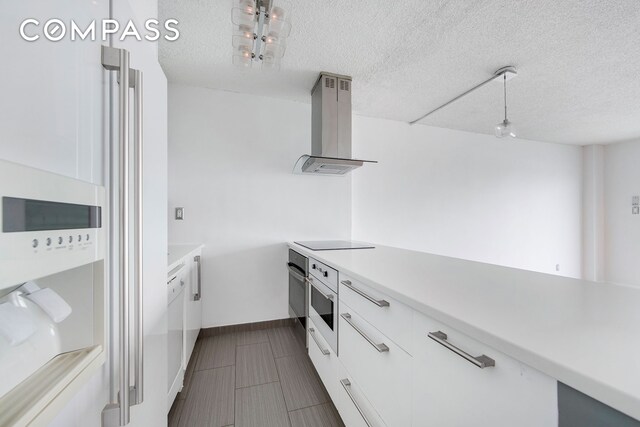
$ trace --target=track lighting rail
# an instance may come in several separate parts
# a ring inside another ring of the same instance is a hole
[[[414,120],[409,122],[410,126],[422,120],[432,114],[455,102],[478,89],[482,87],[488,83],[493,81],[505,75],[507,76],[507,80],[517,75],[516,67],[511,66],[505,66],[495,71],[495,73],[489,78],[484,81],[461,94],[432,110],[420,117]]]

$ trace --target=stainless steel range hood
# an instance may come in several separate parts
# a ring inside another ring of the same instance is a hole
[[[352,123],[351,98],[351,77],[329,73],[322,72],[312,90],[312,142],[311,155],[304,155],[299,158],[294,168],[294,173],[302,173],[336,175],[343,175],[361,166],[365,163],[377,163],[373,161],[351,159],[351,145]]]

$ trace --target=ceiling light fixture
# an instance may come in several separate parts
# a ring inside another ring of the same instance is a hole
[[[504,83],[505,115],[505,119],[495,127],[496,135],[497,137],[510,136],[515,137],[516,135],[515,130],[512,123],[508,121],[507,116],[506,91],[506,81],[518,75],[517,74],[516,68],[512,66],[508,66],[498,69],[491,77],[461,94],[443,104],[420,117],[408,123],[412,125],[422,120],[432,114],[455,102],[485,85],[500,78]]]
[[[507,115],[507,74],[503,74],[504,94],[504,120],[500,123],[495,126],[495,133],[496,137],[500,138],[508,136],[512,137],[516,137],[516,132],[515,128],[512,123],[508,120]]]
[[[232,8],[232,21],[234,25],[234,34],[232,38],[233,54],[233,64],[238,66],[251,67],[256,63],[261,63],[261,68],[279,69],[281,60],[286,49],[286,38],[290,35],[291,27],[288,16],[282,7],[272,5],[272,0],[238,0],[238,7]]]

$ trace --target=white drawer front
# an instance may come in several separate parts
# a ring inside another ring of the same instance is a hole
[[[413,426],[458,427],[462,426],[521,427],[557,427],[557,390],[555,380],[465,335],[417,312],[414,316],[413,336],[414,340],[413,401]],[[495,366],[480,368],[459,354],[428,337],[428,333],[439,331],[447,335],[446,342],[465,353],[470,357],[485,355],[495,361]]]
[[[336,293],[338,290],[338,271],[320,262],[313,258],[309,258],[309,273],[332,289]]]
[[[338,361],[338,369],[336,382],[336,396],[334,403],[344,423],[348,427],[384,427],[385,425],[354,379],[349,374],[342,364]]]
[[[319,332],[315,324],[309,318],[308,337],[309,356],[315,368],[324,384],[332,400],[335,400],[336,389],[337,365],[338,361],[335,353],[331,348],[323,337]]]
[[[409,426],[411,421],[411,356],[394,343],[387,337],[367,322],[347,305],[341,302],[340,307],[339,330],[339,352],[340,360],[353,377],[386,424],[392,426]]]
[[[374,326],[406,351],[411,354],[411,329],[413,312],[411,308],[384,294],[371,288],[348,276],[340,273],[339,278],[339,298]]]

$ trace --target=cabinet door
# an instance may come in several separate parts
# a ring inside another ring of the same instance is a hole
[[[198,292],[198,284],[201,279],[199,276],[198,263],[194,257],[201,256],[201,249],[187,256],[185,261],[189,267],[186,277],[187,284],[186,287],[186,299],[185,348],[185,370],[190,359],[201,327],[201,320],[202,304],[200,299],[195,299]]]
[[[413,426],[459,427],[474,426],[509,427],[557,427],[557,392],[555,380],[529,367],[444,325],[418,313],[414,313],[413,337],[414,341],[413,394]],[[461,356],[428,337],[428,332],[445,332],[449,343],[472,355],[486,355],[495,360],[495,367],[479,368]]]
[[[337,369],[338,358],[336,354],[318,330],[312,320],[309,320],[308,331],[308,353],[312,362],[331,398],[335,401],[336,395],[336,384],[335,379],[338,374]]]
[[[338,359],[337,368],[338,368],[335,389],[335,394],[334,403],[345,425],[349,427],[384,427],[385,424],[365,395],[360,387]]]
[[[0,104],[0,127],[2,134],[0,141],[0,155],[3,159],[98,184],[104,185],[104,158],[108,117],[107,78],[101,63],[101,40],[97,30],[95,40],[70,40],[71,19],[83,29],[95,20],[99,29],[101,20],[109,17],[109,0],[59,2],[47,0],[20,1],[3,2],[0,17],[0,56],[6,60],[0,73],[0,90],[2,97]],[[66,34],[60,41],[51,41],[44,37],[44,24],[51,18],[56,18],[63,22]],[[39,37],[36,41],[25,41],[20,35],[19,26],[27,18],[37,19],[40,25],[30,24],[25,26],[25,34]]]

